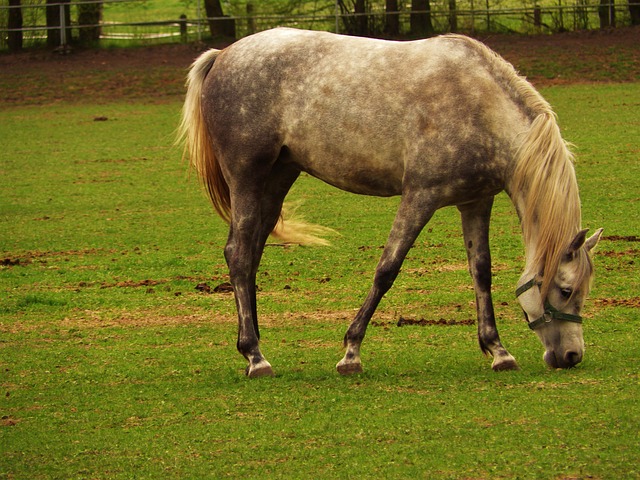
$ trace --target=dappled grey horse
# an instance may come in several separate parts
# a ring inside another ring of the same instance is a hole
[[[505,189],[521,220],[526,252],[525,268],[516,290],[527,321],[545,346],[544,360],[552,367],[572,367],[582,361],[584,346],[580,313],[594,272],[589,254],[600,238],[601,228],[589,239],[581,228],[580,202],[571,153],[561,136],[552,107],[511,65],[479,42],[463,36],[452,35],[410,42],[394,42],[283,28],[252,35],[221,51],[210,50],[199,57],[190,70],[180,134],[186,139],[186,152],[208,191],[217,212],[231,225],[225,253],[234,290],[239,322],[237,348],[248,361],[247,374],[251,377],[274,374],[260,350],[256,298],[256,274],[269,233],[297,242],[314,241],[301,223],[289,224],[281,214],[285,196],[302,171],[352,193],[380,196],[401,195],[401,202],[376,272],[371,290],[345,335],[346,354],[336,367],[341,374],[361,373],[360,347],[369,321],[384,294],[390,289],[412,244],[437,209],[455,204],[461,214],[465,246],[476,295],[479,343],[482,351],[493,356],[493,370],[517,369],[516,359],[502,346],[496,326],[491,295],[491,264],[488,240],[489,221],[494,195]]]

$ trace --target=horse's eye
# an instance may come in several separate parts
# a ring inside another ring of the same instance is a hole
[[[573,290],[569,288],[564,288],[562,289],[561,290],[561,294],[563,298],[568,299],[570,298],[573,293]]]

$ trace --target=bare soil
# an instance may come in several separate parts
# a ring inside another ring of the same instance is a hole
[[[59,102],[105,103],[120,99],[141,99],[147,102],[174,100],[184,94],[184,78],[189,65],[201,52],[210,47],[223,48],[226,44],[204,45],[189,44],[91,50],[76,50],[66,55],[41,50],[0,55],[0,87],[3,105],[49,104]],[[487,35],[477,37],[512,63],[537,86],[562,83],[627,82],[640,81],[640,26],[618,29],[531,36],[507,35]]]

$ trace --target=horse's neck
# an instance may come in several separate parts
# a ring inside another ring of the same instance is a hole
[[[564,197],[564,203],[560,204],[556,203],[555,208],[548,204],[542,203],[537,206],[527,205],[526,199],[529,192],[522,191],[511,197],[521,222],[525,252],[525,266],[523,277],[531,278],[535,276],[550,272],[554,275],[562,255],[573,237],[578,231],[580,227],[580,210],[579,199]]]
[[[567,208],[555,208],[544,202],[532,205],[527,203],[529,193],[525,187],[522,191],[518,192],[512,199],[520,219],[522,230],[525,253],[525,266],[523,275],[530,279],[537,275],[542,275],[548,266],[549,256],[557,255],[558,250],[563,247],[564,238],[559,237],[554,227],[570,221],[568,214],[571,210],[569,203],[565,204]],[[565,198],[565,202],[571,202],[569,198]],[[552,264],[552,271],[557,266]]]
[[[549,108],[534,119],[515,156],[514,168],[506,186],[520,217],[523,233],[527,259],[526,270],[535,274],[545,272],[547,278],[543,282],[543,291],[548,288],[549,277],[555,274],[567,244],[580,228],[580,203],[576,179],[572,161],[573,157],[562,137],[554,115]]]
[[[525,192],[512,199],[522,226],[525,252],[525,267],[523,276],[531,277],[540,274],[540,265],[536,265],[534,261],[538,247],[538,241],[539,225],[534,213],[525,211],[525,203],[524,199],[526,196]],[[533,220],[529,222],[525,221],[525,215],[534,214]]]

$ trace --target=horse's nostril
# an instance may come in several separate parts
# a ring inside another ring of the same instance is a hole
[[[572,367],[576,365],[581,362],[582,358],[582,354],[581,354],[577,352],[570,351],[565,353],[564,359],[567,366]]]

